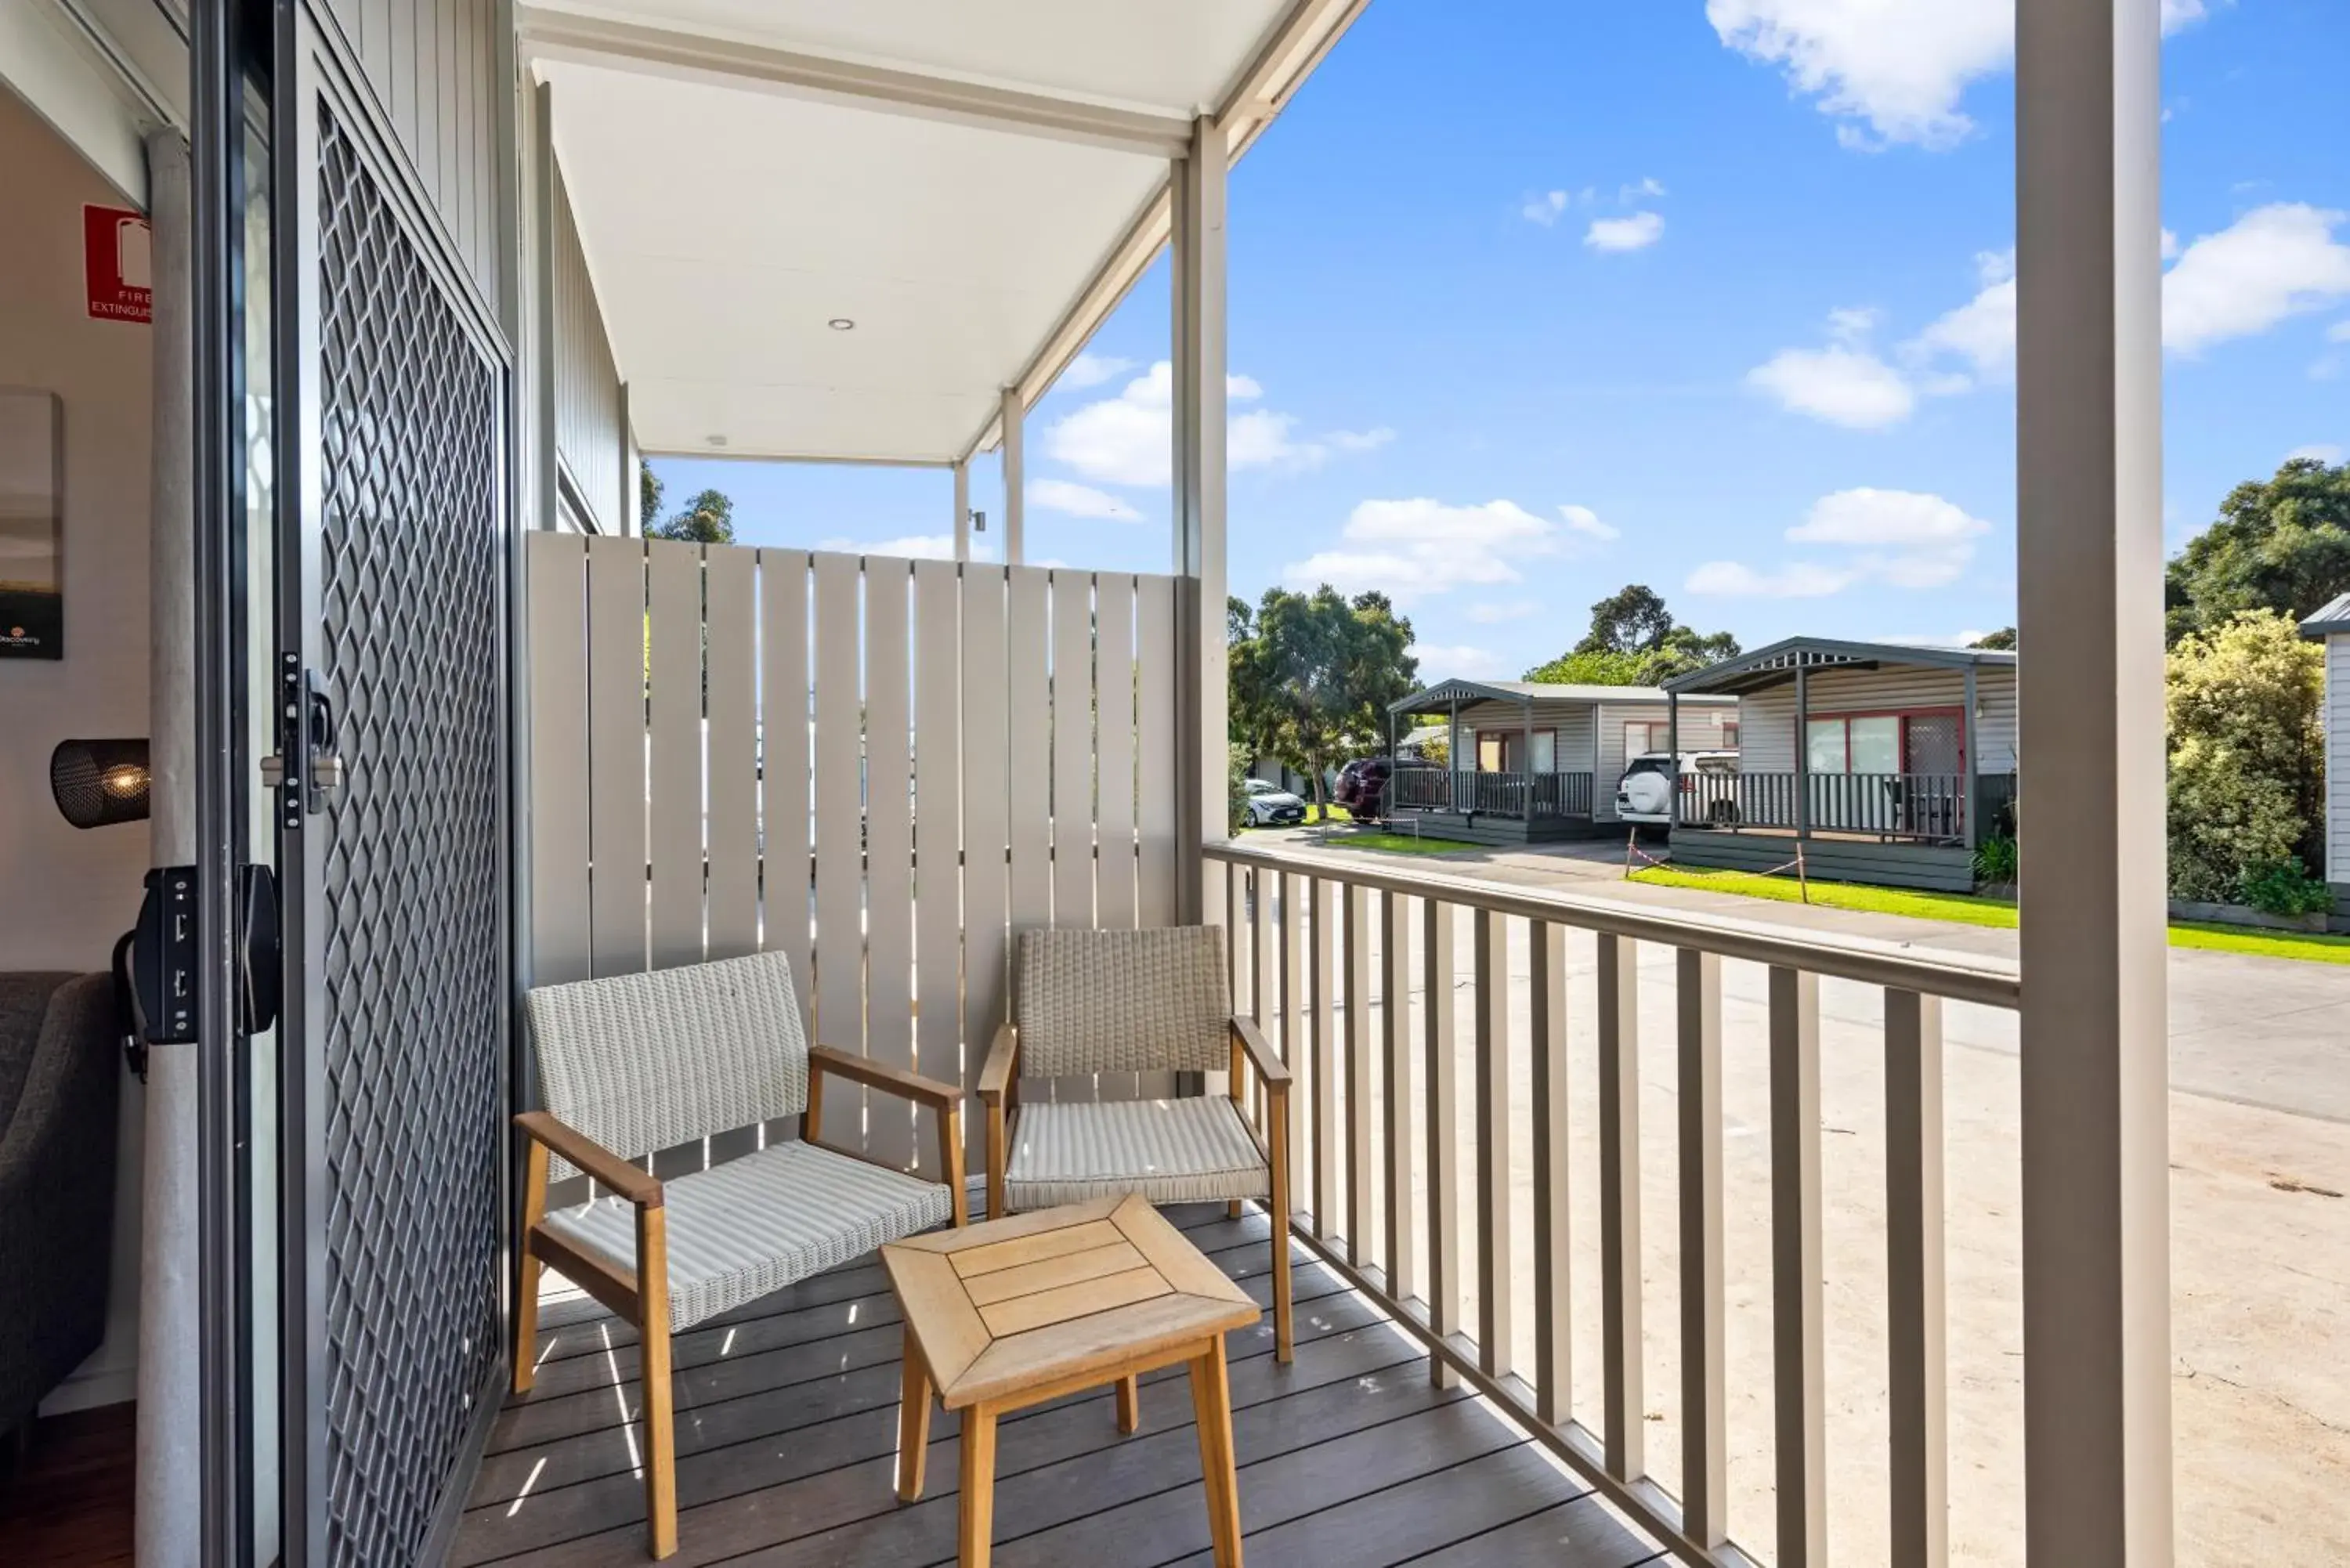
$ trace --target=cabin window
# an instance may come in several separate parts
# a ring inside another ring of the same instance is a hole
[[[1955,774],[1962,768],[1957,713],[1952,710],[1932,709],[1809,718],[1805,748],[1809,770],[1815,774],[1896,774],[1905,773]]]
[[[1625,725],[1626,754],[1627,758],[1652,752],[1665,752],[1670,748],[1671,725],[1667,722],[1630,722]]]
[[[1523,729],[1479,732],[1477,739],[1477,770],[1492,773],[1523,771],[1526,734]],[[1556,730],[1540,729],[1533,732],[1534,773],[1555,773],[1556,759]]]
[[[1736,721],[1724,721],[1721,726],[1721,745],[1723,750],[1737,750],[1740,745],[1740,723]]]

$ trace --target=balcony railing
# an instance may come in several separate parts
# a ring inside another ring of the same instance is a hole
[[[1256,848],[1211,846],[1211,896],[1221,870],[1237,995],[1279,1043],[1298,1081],[1290,1101],[1300,1175],[1294,1231],[1428,1345],[1437,1380],[1463,1379],[1514,1414],[1543,1443],[1690,1560],[1725,1566],[1755,1561],[1731,1543],[1724,1162],[1754,1147],[1725,1142],[1722,961],[1765,966],[1760,1047],[1766,1054],[1772,1489],[1775,1539],[1761,1555],[1782,1563],[1822,1563],[1828,1514],[1820,981],[1856,982],[1882,992],[1886,1320],[1883,1464],[1860,1459],[1887,1502],[1890,1564],[1922,1568],[1947,1556],[1942,1019],[1945,1000],[2014,1010],[2020,991],[2014,964],[1569,895],[1515,890],[1421,873],[1337,867]],[[1678,1224],[1660,1250],[1679,1265],[1677,1321],[1656,1323],[1644,1302],[1638,982],[1643,944],[1671,950]],[[1569,1099],[1596,1119],[1596,1137],[1574,1150],[1583,1171],[1596,1143],[1598,1228],[1575,1241],[1575,1277],[1600,1282],[1597,1428],[1570,1412],[1596,1403],[1570,1381]],[[1597,973],[1591,1023],[1596,1085],[1569,1084],[1568,930],[1591,933]],[[1651,1471],[1646,1434],[1668,1406],[1680,1438],[1677,1496]],[[1643,1367],[1678,1325],[1679,1387],[1647,1391]],[[1523,1006],[1513,1007],[1513,950],[1524,953]]]
[[[1794,773],[1695,773],[1683,777],[1679,821],[1691,826],[1741,829],[1794,830],[1806,826],[1813,831],[1926,842],[1955,842],[1964,837],[1966,778],[1962,774],[1910,773],[1811,774],[1807,778]],[[1809,808],[1806,819],[1796,808],[1807,793]]]
[[[1394,808],[1408,810],[1453,811],[1516,817],[1535,816],[1590,817],[1593,812],[1594,777],[1590,772],[1458,772],[1438,768],[1399,769],[1391,783]]]

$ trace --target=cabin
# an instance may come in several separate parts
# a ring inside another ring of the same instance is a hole
[[[1672,857],[1682,865],[1758,870],[1779,869],[1802,855],[1808,875],[1887,886],[1953,891],[1971,891],[1975,846],[1992,833],[2012,832],[2016,766],[2017,655],[2007,651],[1866,643],[1799,636],[1666,682],[1669,705],[1733,701],[1742,758],[1735,773],[1697,774],[1677,794]]]
[[[1390,706],[1390,727],[1440,714],[1449,742],[1449,767],[1401,769],[1393,786],[1389,812],[1427,836],[1494,844],[1519,844],[1586,836],[1617,824],[1616,788],[1631,757],[1673,748],[1674,706],[1662,688],[1451,680],[1436,683]],[[1738,748],[1737,699],[1699,696],[1679,706],[1680,752]]]
[[[2337,912],[2350,912],[2350,593],[2332,600],[2299,625],[2303,637],[2323,644],[2324,655],[2324,684],[2321,716],[2324,733],[2325,792],[2323,875],[2334,889]]]

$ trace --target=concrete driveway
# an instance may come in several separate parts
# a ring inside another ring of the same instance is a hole
[[[2350,1562],[2350,967],[2171,950],[2174,1361],[2180,1563],[2210,1565]],[[2020,1193],[2016,1019],[2008,1012],[1952,1004],[1946,1012],[1946,1130],[1952,1562],[2020,1564],[2022,1492]],[[1882,999],[1870,988],[1829,981],[1821,986],[1832,1561],[1865,1564],[1886,1557]],[[1723,966],[1731,1513],[1732,1535],[1771,1555],[1771,1316],[1764,975],[1753,965]],[[1643,1273],[1648,1300],[1645,1400],[1652,1471],[1677,1488],[1679,1442],[1672,954],[1644,948],[1640,971]],[[1578,891],[1969,952],[2014,953],[2015,933],[1622,883],[1622,843],[1409,858],[1311,846],[1289,835],[1299,856],[1329,864],[1419,865],[1442,875]],[[1589,939],[1568,937],[1574,1414],[1597,1426],[1596,1058]],[[1513,1257],[1532,1257],[1526,965],[1522,929],[1512,941]],[[1456,988],[1464,1151],[1474,1137],[1466,1102],[1473,1067],[1464,914]],[[1532,1280],[1522,1264],[1514,1280],[1519,1365],[1531,1368]]]

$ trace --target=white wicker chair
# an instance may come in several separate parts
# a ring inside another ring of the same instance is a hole
[[[640,1331],[649,1542],[657,1559],[676,1550],[670,1334],[904,1236],[966,1218],[960,1088],[806,1043],[787,957],[777,953],[536,989],[526,999],[528,1024],[546,1109],[515,1118],[528,1140],[521,1276],[516,1305],[513,1389],[522,1395],[532,1386],[540,1270],[553,1268]],[[931,1182],[820,1144],[823,1085],[833,1075],[928,1106],[937,1112],[946,1183]],[[803,1136],[688,1176],[659,1181],[632,1161],[677,1145],[797,1115]],[[608,1196],[549,1213],[546,1184],[577,1169],[608,1190]]]
[[[999,1030],[983,1070],[979,1091],[985,1113],[989,1217],[1105,1196],[1139,1194],[1153,1203],[1225,1200],[1236,1214],[1242,1199],[1264,1200],[1274,1220],[1272,1253],[1277,1359],[1292,1359],[1290,1272],[1285,1238],[1290,1187],[1287,1096],[1291,1076],[1254,1023],[1232,1011],[1222,928],[1189,927],[1136,930],[1036,930],[1020,940],[1014,1021]],[[1140,1101],[1020,1103],[1019,1080],[1105,1073],[1207,1072],[1229,1070],[1230,1096]],[[1243,1109],[1250,1066],[1267,1090],[1268,1134],[1261,1137]]]

